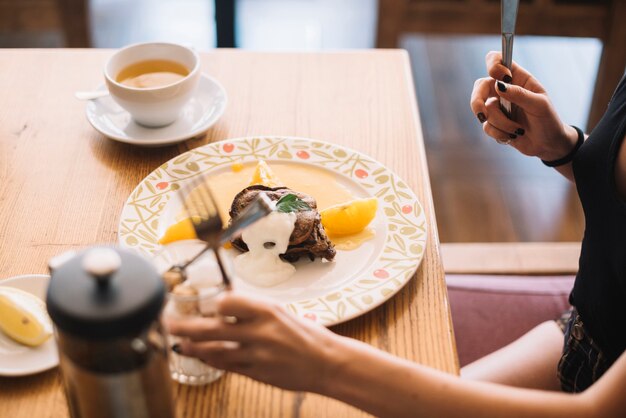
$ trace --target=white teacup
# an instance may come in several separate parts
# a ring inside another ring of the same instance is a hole
[[[112,98],[123,108],[130,113],[132,117],[137,123],[150,127],[159,127],[169,125],[177,119],[183,107],[191,98],[198,85],[200,77],[200,62],[198,54],[191,49],[177,44],[155,42],[130,45],[117,51],[106,63],[104,73],[106,84]],[[132,64],[147,60],[169,60],[183,65],[189,72],[185,77],[171,84],[157,87],[139,88],[122,84],[116,80],[120,72]]]

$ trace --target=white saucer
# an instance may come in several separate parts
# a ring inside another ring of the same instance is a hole
[[[38,373],[57,366],[59,361],[56,345],[53,336],[39,347],[32,348],[15,342],[0,331],[0,375],[7,376],[20,376]],[[45,300],[49,279],[48,275],[23,275],[1,280],[0,281],[0,286],[13,287],[35,295],[41,299]]]
[[[124,110],[109,96],[89,101],[86,107],[87,119],[97,131],[114,140],[141,146],[162,146],[177,143],[197,136],[208,130],[224,113],[227,103],[226,91],[220,83],[205,74],[202,74],[197,90],[192,98],[184,107],[179,118],[173,124],[159,128],[150,128],[142,126],[133,121],[129,113]],[[102,85],[96,90],[105,90],[106,86]]]

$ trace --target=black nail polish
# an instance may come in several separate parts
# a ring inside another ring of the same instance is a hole
[[[509,83],[509,85],[512,81],[512,77],[508,75],[505,75],[502,80],[506,83]]]
[[[171,346],[171,350],[176,353],[179,354],[181,354],[182,351],[180,346],[179,344],[175,344]]]
[[[498,89],[502,92],[506,92],[507,90],[507,88],[505,84],[500,81],[498,81],[497,84]]]
[[[516,134],[521,136],[525,134],[525,130],[521,128],[517,128],[515,132]]]
[[[517,137],[517,135],[513,134],[509,134],[509,138],[512,139],[516,139]]]
[[[485,115],[481,112],[480,112],[476,115],[480,123],[484,123],[487,119]]]

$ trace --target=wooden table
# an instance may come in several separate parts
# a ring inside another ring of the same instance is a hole
[[[173,146],[155,149],[140,148],[108,140],[92,129],[85,117],[85,103],[74,99],[73,91],[93,88],[102,83],[102,67],[111,50],[0,50],[0,240],[0,278],[27,273],[45,273],[47,259],[61,252],[100,243],[116,243],[118,218],[127,196],[143,178],[162,163],[183,152],[209,142],[250,135],[290,135],[320,139],[347,146],[369,154],[401,175],[416,193],[425,209],[429,234],[426,255],[414,278],[393,298],[372,312],[333,328],[335,332],[358,339],[396,355],[452,373],[459,373],[422,136],[407,53],[395,50],[323,53],[261,53],[223,50],[201,54],[203,70],[221,81],[230,95],[226,114],[204,137]],[[317,395],[282,391],[230,373],[217,383],[206,387],[176,386],[178,417],[341,417],[366,415],[351,407]],[[0,417],[65,417],[68,413],[57,369],[37,375],[19,378],[0,378]]]

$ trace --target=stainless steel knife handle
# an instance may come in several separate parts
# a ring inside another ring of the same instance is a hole
[[[512,64],[512,52],[514,36],[512,33],[502,33],[502,64],[511,70]],[[501,108],[505,114],[509,119],[514,119],[515,116],[514,111],[514,105],[507,100],[500,97],[500,104]]]
[[[507,68],[511,69],[512,65],[512,52],[513,46],[514,34],[510,33],[502,33],[502,62]]]
[[[501,21],[502,43],[502,62],[507,68],[511,69],[512,65],[513,49],[513,43],[518,10],[519,4],[519,0],[501,0]],[[510,119],[515,119],[515,106],[508,101],[500,98],[500,104],[503,111]]]

